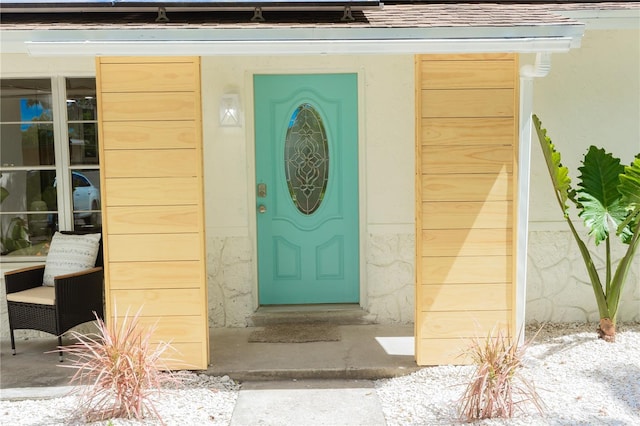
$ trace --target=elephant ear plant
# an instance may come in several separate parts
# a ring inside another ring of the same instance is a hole
[[[640,153],[629,166],[623,166],[619,159],[601,149],[591,146],[586,154],[579,170],[581,174],[576,187],[572,187],[567,168],[561,165],[561,155],[555,148],[537,116],[533,115],[533,120],[555,191],[555,195],[584,260],[597,302],[600,319],[597,331],[600,338],[611,342],[615,341],[617,312],[623,288],[640,240]],[[597,269],[585,241],[579,235],[570,216],[569,201],[575,206],[596,246],[605,242],[605,275],[603,280]],[[618,262],[614,269],[611,257],[611,242],[615,237],[628,246],[623,257]]]

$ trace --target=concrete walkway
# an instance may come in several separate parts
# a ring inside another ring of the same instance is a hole
[[[271,425],[275,426],[288,425],[329,425],[333,426],[346,425],[366,425],[373,426],[386,424],[383,412],[372,381],[335,381],[274,382],[246,383],[239,394],[230,425],[237,426]]]

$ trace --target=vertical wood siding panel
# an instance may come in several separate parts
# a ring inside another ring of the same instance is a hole
[[[105,279],[107,315],[113,317],[117,305],[119,315],[130,305],[132,313],[143,305],[142,323],[161,318],[161,323],[151,341],[174,340],[179,353],[168,354],[170,369],[206,369],[209,362],[208,328],[204,236],[204,209],[201,135],[200,58],[153,58],[117,57],[97,59],[99,126],[102,168],[103,232],[105,236]]]
[[[462,338],[484,335],[496,325],[512,331],[513,305],[515,286],[513,270],[514,240],[514,185],[516,172],[518,88],[517,57],[511,54],[425,55],[416,57],[416,184],[417,190],[416,225],[416,359],[419,365],[469,362],[457,356],[466,343]]]

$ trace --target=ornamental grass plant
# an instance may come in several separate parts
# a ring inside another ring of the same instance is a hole
[[[520,375],[524,355],[527,348],[536,336],[530,339],[522,345],[518,345],[520,338],[514,339],[505,334],[501,329],[494,328],[484,339],[480,338],[473,339],[463,355],[471,357],[476,369],[460,400],[459,414],[461,419],[468,422],[491,418],[512,418],[516,408],[520,408],[523,403],[530,402],[541,414],[543,410],[542,402],[536,392],[534,386]]]
[[[115,315],[112,323],[107,324],[97,316],[97,333],[82,334],[72,331],[72,337],[78,342],[58,349],[70,356],[70,364],[61,366],[78,369],[69,382],[74,385],[83,385],[80,392],[79,405],[76,414],[88,422],[109,420],[113,418],[142,419],[146,417],[152,417],[162,422],[158,413],[152,402],[152,395],[161,393],[163,384],[176,381],[161,359],[167,350],[172,348],[169,343],[153,344],[150,339],[156,327],[144,327],[139,324],[140,310],[131,319],[128,312],[121,320]]]

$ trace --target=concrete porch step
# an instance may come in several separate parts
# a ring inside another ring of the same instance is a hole
[[[370,380],[407,375],[419,369],[412,355],[395,355],[387,353],[375,338],[382,337],[413,337],[413,325],[338,325],[342,340],[337,341],[298,343],[257,343],[249,342],[248,337],[255,328],[216,328],[211,330],[211,364],[206,373],[218,376],[227,375],[237,381],[318,380]]]
[[[301,324],[322,322],[338,325],[357,325],[374,324],[374,321],[368,318],[368,313],[356,304],[324,304],[322,305],[287,305],[267,306],[261,307],[251,316],[250,320],[251,326],[258,327],[287,323],[296,323]]]

